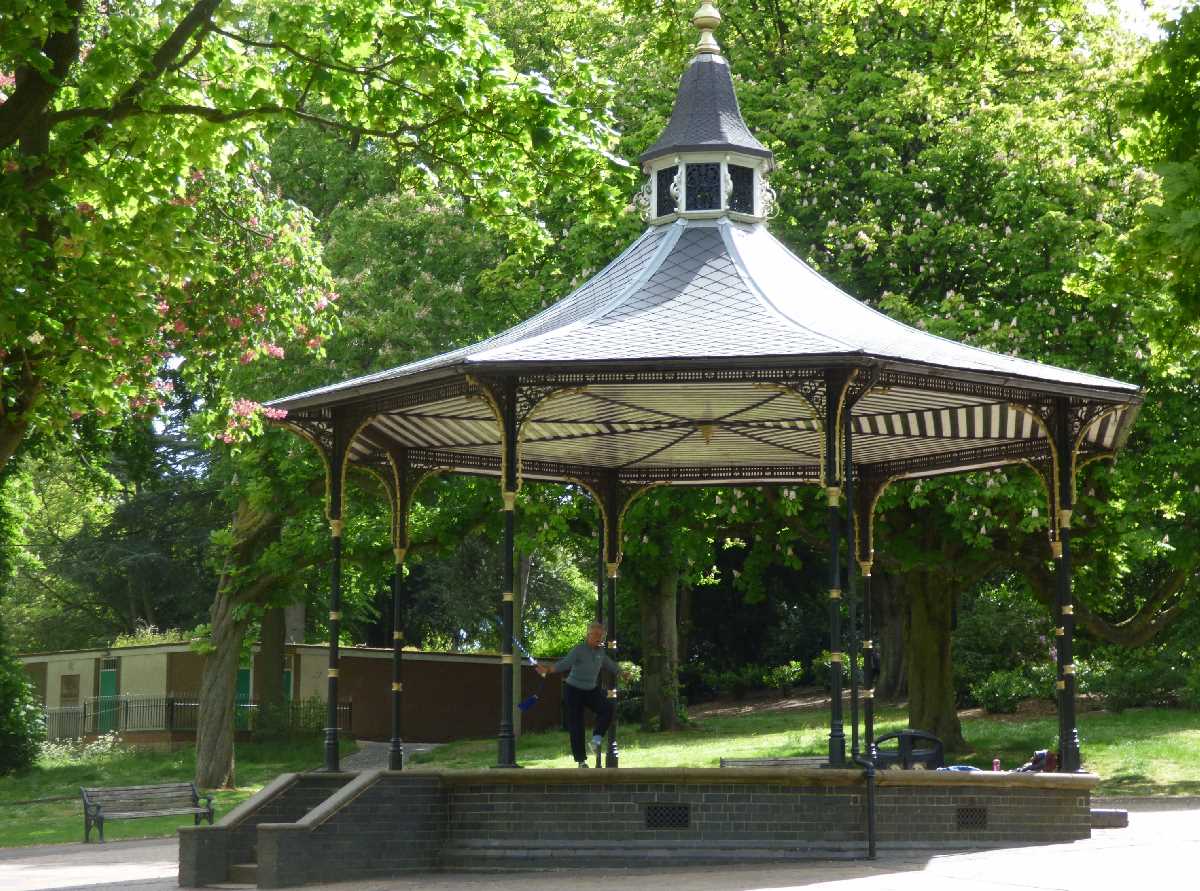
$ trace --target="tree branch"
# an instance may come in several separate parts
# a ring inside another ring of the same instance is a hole
[[[66,30],[52,32],[43,43],[41,53],[51,61],[50,73],[46,76],[28,64],[15,71],[16,87],[13,93],[0,107],[0,150],[15,144],[23,131],[37,116],[42,114],[56,93],[79,52],[79,31],[83,0],[68,0],[67,7],[70,12],[70,21]]]

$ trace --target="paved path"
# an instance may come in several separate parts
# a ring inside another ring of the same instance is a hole
[[[394,879],[320,885],[330,891],[449,891],[455,889],[506,891],[662,891],[667,885],[678,891],[996,891],[1128,891],[1145,887],[1195,888],[1200,870],[1200,803],[1193,799],[1181,802],[1157,800],[1129,802],[1129,828],[1096,830],[1090,840],[1067,844],[964,853],[902,853],[883,851],[877,861],[836,862],[822,861],[801,864],[616,871],[620,862],[600,863],[595,870],[510,873],[433,874]],[[173,838],[85,845],[76,844],[0,850],[0,888],[4,891],[63,891],[67,889],[169,891],[176,889],[177,843]]]
[[[390,743],[383,741],[357,740],[357,752],[340,759],[341,769],[353,771],[388,768]],[[427,752],[438,747],[442,743],[422,743],[404,742],[405,759],[414,754]]]

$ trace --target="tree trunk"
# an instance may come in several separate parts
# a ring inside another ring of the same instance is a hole
[[[235,619],[236,598],[222,585],[213,604],[211,615],[212,650],[205,659],[201,682],[196,738],[196,784],[202,788],[219,788],[232,787],[234,783],[234,702],[237,676],[243,639],[247,623],[245,619]]]
[[[677,643],[676,648],[677,664],[687,661],[690,657],[690,636],[693,628],[692,619],[692,601],[693,591],[690,584],[684,583],[680,587],[677,596],[678,600],[676,622]]]
[[[956,709],[952,673],[951,645],[952,615],[955,595],[928,571],[910,573],[906,587],[909,610],[906,625],[906,649],[909,680],[909,726],[932,733],[943,741],[947,753],[963,753],[972,751],[963,736]]]
[[[903,584],[901,579],[891,574],[876,571],[872,579],[873,638],[880,657],[880,673],[875,686],[876,697],[886,701],[897,701],[906,697],[908,688],[904,646]]]
[[[232,525],[234,544],[226,555],[211,613],[211,649],[204,662],[199,700],[196,742],[196,784],[204,788],[230,787],[234,781],[234,702],[237,675],[247,620],[239,617],[238,607],[262,597],[280,582],[276,577],[260,577],[247,589],[239,585],[243,571],[266,544],[278,538],[282,527],[281,515],[257,509],[244,499],[239,503]]]
[[[678,728],[678,665],[676,612],[679,571],[673,568],[664,568],[654,587],[643,587],[639,593],[642,633],[643,671],[643,726],[647,729],[669,730]]]

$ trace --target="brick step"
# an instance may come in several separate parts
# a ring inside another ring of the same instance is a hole
[[[721,864],[755,862],[861,859],[866,853],[865,844],[755,847],[714,845],[710,843],[703,846],[636,846],[625,843],[606,845],[584,845],[569,843],[562,846],[550,844],[542,846],[526,845],[506,848],[489,844],[449,846],[443,849],[441,863],[443,869],[468,871],[592,867],[598,862],[612,863],[616,854],[622,867],[644,868],[667,865]]]
[[[228,879],[229,883],[257,887],[258,875],[258,863],[242,863],[229,865]]]
[[[1091,808],[1091,822],[1092,828],[1126,828],[1128,824],[1128,811],[1121,809]]]

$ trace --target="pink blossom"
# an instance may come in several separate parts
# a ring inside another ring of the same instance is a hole
[[[95,212],[95,207],[87,202],[78,202],[76,205],[76,211],[81,215],[87,218],[93,217]]]
[[[72,420],[78,420],[83,416],[83,412],[77,411],[73,411],[69,414]]]
[[[265,348],[268,355],[277,359],[283,359],[285,355],[284,349],[278,345],[272,344],[268,344]]]
[[[256,358],[253,350],[248,350],[240,355],[239,360],[240,364],[248,364]]]
[[[131,407],[135,409],[142,408],[147,404],[147,400],[143,397],[138,396],[132,399],[130,403]]]
[[[165,300],[160,300],[156,305],[156,310],[160,316],[166,316],[171,308]]]
[[[260,407],[259,403],[246,399],[238,399],[233,402],[232,408],[235,414],[241,417],[248,417],[254,414]]]
[[[322,296],[315,301],[315,308],[317,311],[321,311],[325,309],[329,304],[329,302],[326,298]]]
[[[335,291],[329,291],[326,295],[331,302],[336,302],[340,298],[340,294]]]
[[[308,329],[306,325],[300,324],[296,327],[295,331],[297,335],[302,336],[306,335],[308,333]]]
[[[307,346],[311,349],[316,349],[320,347],[323,341],[322,337],[316,336],[311,338],[306,342]]]
[[[187,327],[186,323],[182,320],[176,320],[173,326],[174,330],[178,333],[183,333],[187,331]]]
[[[191,181],[195,182],[200,181],[204,179],[205,175],[204,170],[196,169],[191,172],[190,177]]]
[[[249,225],[254,228],[259,228],[259,219],[256,215],[249,218]]]
[[[194,197],[177,197],[170,198],[169,204],[176,206],[180,206],[191,207],[195,205],[198,200]]]
[[[275,408],[263,408],[263,414],[268,418],[274,420],[281,420],[287,417],[287,410]]]
[[[244,321],[239,317],[233,316],[227,318],[227,323],[229,327],[233,329],[237,329],[241,327]]]
[[[234,442],[234,439],[232,435],[228,433],[224,433],[218,438],[227,444],[230,444]]]
[[[6,72],[0,72],[0,89],[8,90],[15,86],[15,77],[13,74]]]
[[[260,304],[256,304],[251,310],[251,314],[261,322],[266,320],[266,309],[264,305]]]
[[[273,246],[275,238],[273,235],[267,235],[264,241],[264,246],[269,249]]]
[[[249,279],[252,284],[256,284],[261,280],[263,271],[256,269],[251,272]]]
[[[11,173],[16,172],[20,169],[20,165],[17,161],[9,159],[4,162],[3,169],[5,173]]]
[[[109,336],[107,339],[110,345],[114,347],[119,347],[122,343],[121,339],[115,336]]]
[[[129,379],[128,373],[120,373],[114,380],[114,385],[120,386],[126,383]]]

